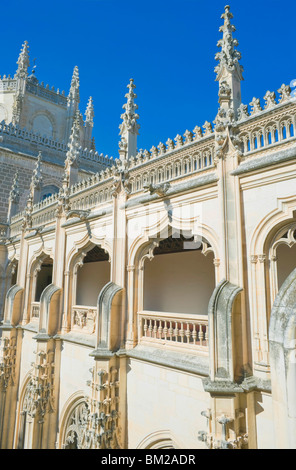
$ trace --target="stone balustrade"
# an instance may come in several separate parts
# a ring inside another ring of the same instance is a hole
[[[182,314],[144,311],[138,313],[139,338],[139,342],[145,344],[154,345],[159,347],[180,348],[208,353],[208,319],[206,315],[202,316],[200,315]]]

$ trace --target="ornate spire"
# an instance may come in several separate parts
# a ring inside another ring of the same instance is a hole
[[[18,174],[18,170],[17,170],[14,177],[13,182],[10,193],[9,194],[9,201],[11,202],[18,203],[19,201],[19,193]]]
[[[76,183],[78,179],[78,162],[80,154],[81,146],[80,136],[81,114],[77,109],[73,123],[69,140],[68,146],[68,150],[66,154],[65,165],[65,169],[63,183],[63,190],[64,192],[69,189],[69,187]]]
[[[69,96],[69,98],[74,100],[78,102],[80,101],[79,88],[80,84],[79,77],[79,71],[77,66],[75,66],[73,72],[70,89]]]
[[[80,153],[80,130],[81,116],[79,110],[77,110],[74,120],[69,141],[68,146],[68,150],[66,154],[65,166],[66,170],[69,166],[77,166]]]
[[[125,113],[120,116],[123,121],[119,127],[120,129],[120,135],[124,135],[127,131],[132,133],[138,135],[138,130],[140,127],[137,121],[139,115],[135,112],[138,108],[138,104],[135,104],[134,99],[138,97],[133,91],[136,87],[133,79],[130,79],[130,83],[126,86],[129,88],[129,92],[125,96],[127,99],[127,103],[123,105],[123,109],[125,109]]]
[[[16,214],[18,210],[18,206],[20,198],[19,186],[18,179],[18,170],[17,170],[14,177],[10,193],[9,194],[8,203],[7,222],[10,223],[11,219],[11,217],[15,215]]]
[[[39,152],[36,164],[33,173],[30,186],[30,189],[32,196],[36,190],[40,190],[41,188],[42,180],[41,161],[42,156],[41,152]]]
[[[17,62],[18,68],[16,73],[16,77],[19,78],[26,78],[28,74],[28,68],[30,64],[29,61],[29,48],[28,43],[26,40],[23,45]]]
[[[232,25],[230,21],[233,17],[232,13],[230,11],[230,7],[228,4],[225,8],[225,13],[221,17],[224,21],[224,25],[220,27],[219,31],[223,33],[223,38],[218,41],[218,47],[221,47],[221,52],[217,53],[215,59],[219,61],[219,65],[214,69],[217,74],[217,80],[220,80],[225,67],[228,72],[232,73],[236,72],[242,81],[242,77],[243,67],[239,63],[241,56],[240,52],[234,48],[239,44],[237,40],[233,38],[232,33],[236,31],[235,25]]]
[[[137,152],[137,139],[138,131],[140,127],[136,120],[140,117],[136,112],[138,105],[134,101],[137,96],[134,92],[134,90],[136,87],[133,79],[130,79],[130,83],[126,86],[129,88],[129,92],[125,96],[127,99],[127,103],[122,106],[125,111],[121,116],[122,122],[119,127],[120,130],[121,140],[119,144],[120,151],[119,152],[121,158],[129,158],[132,156],[136,156]]]
[[[85,114],[86,118],[86,123],[93,126],[94,112],[93,101],[92,97],[90,97],[88,102]]]

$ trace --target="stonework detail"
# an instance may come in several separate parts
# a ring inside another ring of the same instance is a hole
[[[46,352],[40,351],[36,353],[36,360],[33,364],[33,369],[26,390],[23,406],[23,411],[33,418],[37,417],[42,420],[44,419],[46,413],[52,413],[54,410],[53,398],[54,366],[54,352],[52,351]]]
[[[118,389],[117,370],[112,368],[108,375],[105,370],[97,370],[95,366],[92,370],[92,378],[88,383],[90,390],[90,396],[85,396],[85,401],[78,405],[72,413],[65,434],[65,439],[64,448],[72,445],[79,449],[119,449],[118,438],[119,434],[118,423],[118,405],[119,399],[117,389]]]

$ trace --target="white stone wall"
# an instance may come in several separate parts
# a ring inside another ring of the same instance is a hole
[[[202,449],[206,447],[198,440],[198,432],[206,428],[206,419],[201,416],[201,412],[209,408],[209,396],[204,392],[201,379],[188,373],[139,361],[132,359],[127,379],[127,398],[128,420],[129,424],[128,433],[128,448],[133,449],[138,448],[143,440],[156,433],[161,433],[174,436],[177,445],[182,449]]]

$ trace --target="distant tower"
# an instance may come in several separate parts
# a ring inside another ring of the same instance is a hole
[[[221,17],[224,21],[224,25],[220,27],[220,30],[223,34],[223,38],[218,41],[218,46],[221,47],[221,52],[217,53],[215,59],[220,62],[215,69],[217,76],[216,80],[219,81],[220,89],[222,89],[222,94],[219,93],[221,107],[225,107],[225,110],[232,108],[236,117],[238,108],[241,104],[241,86],[243,67],[238,63],[241,58],[241,54],[234,48],[239,45],[237,40],[233,38],[232,33],[237,30],[231,23],[230,21],[233,17],[228,4],[225,8],[225,12]],[[229,94],[228,99],[225,100],[225,93],[225,89],[229,90]],[[220,94],[224,96],[222,100]]]
[[[123,105],[123,109],[125,109],[125,113],[121,115],[122,122],[123,121],[119,127],[120,129],[121,141],[119,142],[120,152],[121,157],[129,158],[137,155],[137,139],[138,131],[140,127],[137,121],[139,115],[135,112],[139,107],[134,103],[134,99],[138,96],[133,92],[136,87],[133,79],[130,79],[130,83],[126,86],[129,88],[129,92],[125,96],[127,99],[127,103]]]

